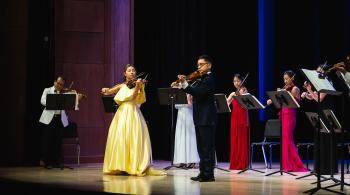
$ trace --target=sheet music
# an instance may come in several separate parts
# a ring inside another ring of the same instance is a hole
[[[302,71],[306,76],[312,84],[315,87],[316,91],[325,90],[336,91],[332,84],[330,82],[327,78],[323,79],[319,78],[319,73],[315,70],[301,69]]]
[[[306,115],[313,127],[314,128],[316,128],[318,130],[317,128],[318,120],[320,120],[320,132],[330,133],[330,131],[324,123],[322,119],[318,117],[318,114],[313,112],[305,112]]]
[[[335,132],[340,133],[342,128],[342,127],[337,118],[331,109],[330,109],[323,110],[324,113],[326,117],[329,121],[329,123]]]
[[[321,125],[322,130],[320,130],[328,133],[330,133],[330,131],[324,123],[322,119],[320,119]]]
[[[265,109],[265,106],[253,95],[249,93],[244,93],[246,94],[242,94],[242,96],[248,95],[254,99],[256,103],[258,103],[262,109]]]
[[[289,95],[293,101],[297,106],[299,109],[300,107],[300,106],[298,102],[294,97],[289,91],[286,91]]]

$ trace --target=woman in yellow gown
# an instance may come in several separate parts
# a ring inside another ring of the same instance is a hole
[[[146,101],[144,86],[144,83],[140,78],[135,81],[135,85],[131,87],[127,85],[128,81],[135,80],[136,70],[133,64],[127,64],[124,70],[124,78],[125,82],[117,85],[112,88],[102,88],[100,92],[104,95],[116,94],[114,100],[119,106],[110,125],[107,140],[104,159],[103,169],[103,173],[108,174],[124,174],[140,176],[149,175],[165,175],[165,172],[151,168],[152,158],[151,144],[147,125],[143,116],[139,108],[141,104]]]

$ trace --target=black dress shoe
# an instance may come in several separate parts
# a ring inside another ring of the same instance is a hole
[[[47,169],[52,169],[54,167],[51,165],[45,165],[44,168]]]
[[[215,178],[213,177],[199,177],[199,180],[197,181],[202,182],[214,182],[215,180]]]
[[[194,181],[199,181],[201,177],[200,175],[199,175],[195,177],[191,177],[190,179]]]

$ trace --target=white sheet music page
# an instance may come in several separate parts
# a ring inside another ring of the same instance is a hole
[[[314,87],[315,87],[316,91],[325,90],[336,91],[332,84],[331,83],[327,78],[321,79],[323,78],[319,78],[319,73],[315,70],[301,69],[306,76]]]

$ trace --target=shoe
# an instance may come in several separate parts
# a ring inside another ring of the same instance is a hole
[[[177,167],[182,168],[186,168],[186,164],[182,163],[179,163],[181,164]]]
[[[199,181],[201,177],[201,175],[199,175],[195,177],[191,177],[190,179],[194,181]]]
[[[44,168],[47,169],[52,169],[54,167],[51,165],[45,165]]]
[[[215,180],[215,178],[213,177],[199,177],[199,180],[197,181],[202,182],[214,182]]]
[[[190,169],[191,169],[195,167],[195,163],[188,163],[190,164],[186,167]]]

